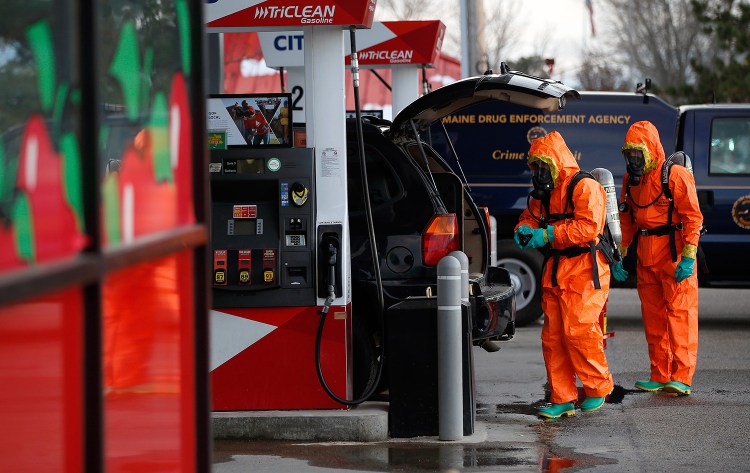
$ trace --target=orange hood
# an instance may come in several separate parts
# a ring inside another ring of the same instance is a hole
[[[532,143],[529,152],[528,163],[530,164],[538,160],[545,162],[550,166],[552,176],[554,181],[555,187],[559,187],[560,183],[564,182],[580,170],[579,165],[560,134],[556,130],[543,137],[535,139]]]
[[[649,121],[640,121],[632,124],[626,135],[623,150],[630,149],[637,149],[643,152],[645,159],[645,165],[644,172],[647,173],[661,166],[665,159],[665,153],[660,141],[659,133],[655,126]]]

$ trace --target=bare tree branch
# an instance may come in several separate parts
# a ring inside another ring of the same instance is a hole
[[[508,62],[513,49],[518,45],[520,35],[523,29],[523,24],[517,20],[520,9],[520,0],[505,0],[485,2],[485,36],[487,40],[487,49],[488,61],[491,68],[498,70],[501,62]]]
[[[693,78],[690,66],[690,58],[698,58],[702,63],[703,57],[710,47],[708,39],[702,32],[700,23],[693,13],[688,2],[681,0],[608,0],[600,2],[607,14],[611,36],[606,40],[607,48],[611,51],[610,60],[613,66],[618,66],[630,72],[631,76],[639,79],[650,77],[657,88],[664,89],[678,87],[690,82]]]

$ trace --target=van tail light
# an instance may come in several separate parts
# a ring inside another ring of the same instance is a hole
[[[440,214],[433,216],[422,235],[422,245],[423,261],[426,266],[435,266],[439,263],[440,259],[453,251],[460,250],[460,244],[458,232],[458,222],[456,214]]]

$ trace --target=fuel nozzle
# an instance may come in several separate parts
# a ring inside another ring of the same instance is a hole
[[[518,238],[522,246],[526,247],[529,242],[530,241],[532,236],[531,234],[527,234],[519,233]]]
[[[329,257],[328,262],[329,266],[334,267],[337,261],[337,249],[336,245],[332,242],[329,242],[327,246],[328,246]]]
[[[338,241],[330,237],[326,243],[325,241],[323,245],[328,254],[328,269],[326,275],[326,279],[327,296],[321,311],[320,310],[321,315],[326,315],[336,297],[335,290],[336,281],[335,283],[337,258],[338,250],[337,245]]]
[[[337,258],[337,247],[333,243],[329,243],[328,246],[329,255],[328,266],[328,275],[327,288],[330,298],[335,298],[335,278]]]

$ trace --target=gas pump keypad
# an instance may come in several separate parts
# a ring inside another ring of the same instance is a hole
[[[297,217],[287,219],[285,231],[285,243],[287,247],[306,247],[307,241],[305,232],[306,226],[306,222],[304,218]]]
[[[286,235],[286,246],[306,246],[306,239],[304,235],[296,234],[292,234],[290,235]]]

